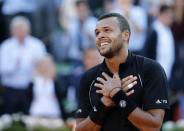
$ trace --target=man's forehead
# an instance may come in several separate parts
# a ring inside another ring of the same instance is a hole
[[[110,27],[114,25],[118,24],[118,22],[116,18],[114,17],[108,17],[110,18],[106,18],[98,21],[96,26],[96,30],[97,28]]]

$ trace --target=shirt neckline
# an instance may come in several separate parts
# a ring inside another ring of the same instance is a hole
[[[120,69],[125,68],[130,65],[130,64],[132,60],[131,57],[132,59],[132,54],[129,50],[128,52],[128,55],[126,61],[125,62],[120,64],[119,70],[122,70]],[[104,59],[102,63],[101,70],[102,71],[104,71],[108,73],[112,74],[108,68],[106,64],[105,59]]]

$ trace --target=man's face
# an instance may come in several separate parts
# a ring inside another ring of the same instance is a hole
[[[18,39],[19,40],[23,40],[28,34],[28,30],[25,24],[22,24],[21,23],[14,25],[14,26],[12,30],[12,35]]]
[[[110,17],[110,18],[103,19],[98,22],[95,30],[96,38],[96,46],[99,51],[101,55],[107,58],[111,58],[117,55],[118,55],[119,51],[122,49],[123,45],[122,33],[119,26],[118,20],[114,17]]]
[[[88,5],[87,5],[84,3],[80,3],[77,7],[76,5],[76,9],[79,19],[82,21],[86,20],[85,19],[89,14],[89,10]]]
[[[173,14],[173,10],[169,9],[171,10],[168,10],[164,13],[165,15],[166,24],[169,26],[172,24],[174,15]]]

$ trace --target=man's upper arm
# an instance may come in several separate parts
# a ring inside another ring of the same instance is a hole
[[[76,118],[87,118],[91,110],[90,102],[88,94],[89,90],[88,90],[89,88],[88,81],[85,73],[81,78],[79,87],[78,92],[78,102],[79,100],[78,106],[78,110],[76,112]]]
[[[163,69],[159,64],[150,60],[147,60],[145,64],[144,62],[144,67],[145,71],[144,72],[144,87],[143,104],[143,108],[144,110],[157,109],[167,109],[169,108],[168,95],[168,87],[167,78]]]
[[[76,125],[80,124],[81,122],[85,120],[85,118],[77,118],[76,121]]]
[[[146,112],[148,112],[153,116],[157,118],[158,120],[158,121],[162,122],[165,114],[165,110],[163,109],[151,109]]]

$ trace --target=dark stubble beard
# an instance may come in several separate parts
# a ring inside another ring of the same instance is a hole
[[[117,55],[118,55],[123,45],[122,43],[118,42],[119,44],[113,51],[113,49],[111,46],[108,51],[106,53],[102,54],[100,52],[101,55],[108,59],[112,58]]]

